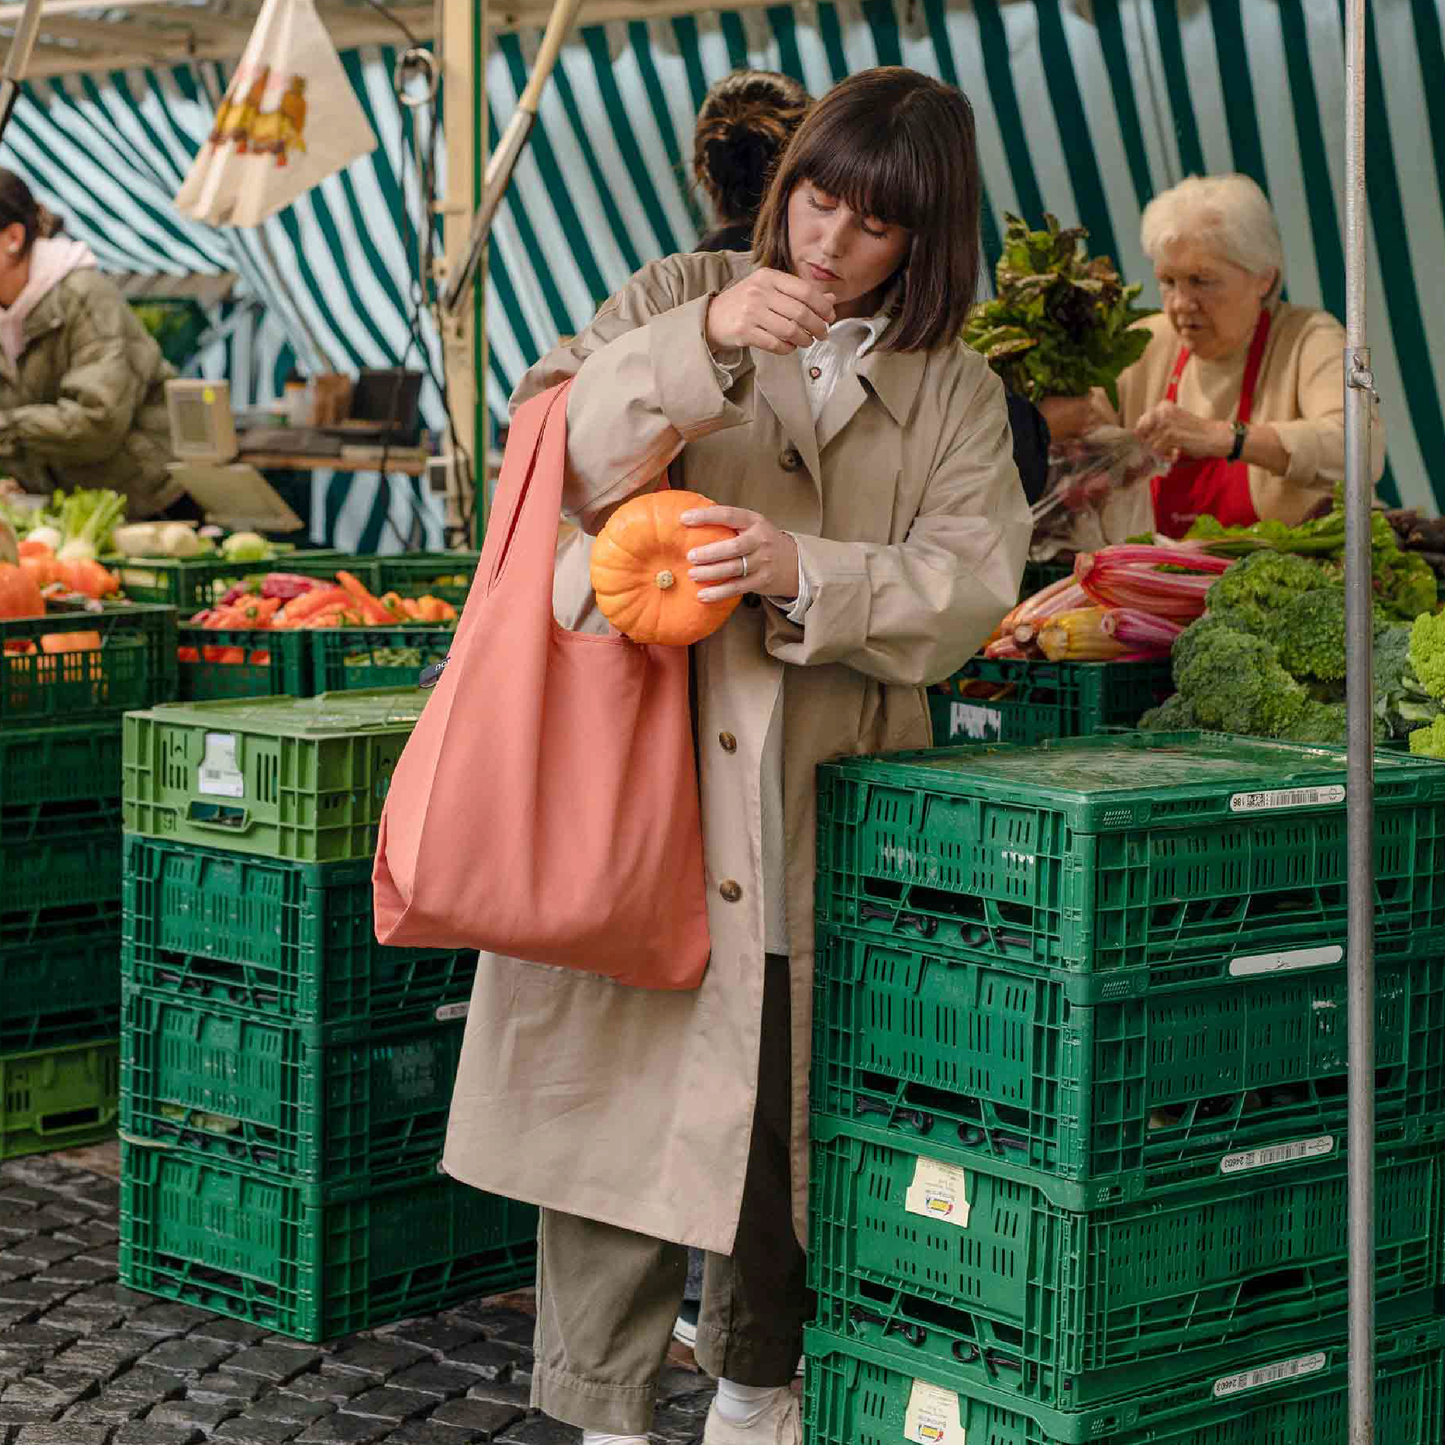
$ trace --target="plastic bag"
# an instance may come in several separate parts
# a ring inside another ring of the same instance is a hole
[[[1048,486],[1033,508],[1034,534],[1029,556],[1036,561],[1048,560],[1061,552],[1085,550],[1125,540],[1127,536],[1152,530],[1152,505],[1148,481],[1169,467],[1169,461],[1145,446],[1131,430],[1107,424],[1051,452]]]

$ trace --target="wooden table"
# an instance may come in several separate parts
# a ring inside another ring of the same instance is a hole
[[[338,456],[260,452],[241,452],[236,458],[236,462],[248,464],[259,470],[291,470],[295,471],[328,470],[343,472],[380,472],[419,476],[425,473],[426,459],[408,455],[404,451],[398,455],[389,455],[383,465],[379,459],[364,461]]]

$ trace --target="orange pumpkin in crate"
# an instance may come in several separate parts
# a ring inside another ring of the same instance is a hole
[[[735,537],[734,529],[722,526],[684,526],[680,519],[684,512],[716,505],[696,492],[668,489],[632,498],[617,508],[594,543],[591,559],[591,580],[600,611],[617,630],[637,642],[684,646],[700,640],[722,627],[741,599],[737,597],[711,603],[698,600],[699,584],[690,579],[687,554],[691,549]]]
[[[27,570],[13,563],[0,562],[0,619],[18,619],[39,617],[45,614],[45,605],[37,583]]]

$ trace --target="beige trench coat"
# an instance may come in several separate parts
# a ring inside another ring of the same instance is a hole
[[[737,1224],[757,1087],[764,962],[760,757],[780,690],[783,703],[784,833],[792,992],[794,1215],[800,1239],[806,1240],[808,1084],[811,1043],[816,763],[829,757],[929,745],[931,731],[923,686],[953,673],[978,647],[1016,597],[1031,523],[1014,464],[1002,387],[978,355],[959,346],[924,355],[871,351],[839,385],[815,430],[798,357],[751,352],[725,394],[703,336],[708,298],[750,269],[745,256],[676,256],[645,268],[577,340],[553,351],[523,378],[517,401],[570,376],[568,508],[594,536],[611,507],[650,484],[675,456],[674,478],[720,503],[755,509],[796,535],[815,596],[802,627],[754,597],[695,650],[698,750],[712,957],[701,988],[685,994],[632,990],[583,973],[482,956],[452,1104],[444,1168],[474,1186],[715,1252],[730,1253]],[[559,617],[573,625],[584,613],[585,580],[568,603],[559,581]],[[586,544],[562,549],[560,566],[585,579]]]

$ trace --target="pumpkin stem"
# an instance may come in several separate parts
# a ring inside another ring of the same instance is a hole
[[[667,569],[663,569],[657,573],[655,580],[657,587],[662,590],[667,590],[675,585],[675,577],[672,571]]]

